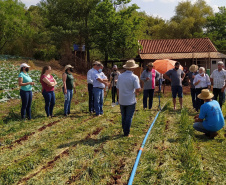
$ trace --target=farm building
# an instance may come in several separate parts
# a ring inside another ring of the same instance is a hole
[[[205,67],[206,69],[210,69],[210,72],[217,68],[217,62],[222,60],[225,64],[226,55],[219,52],[217,50],[209,38],[196,38],[192,39],[177,39],[155,40],[140,40],[139,43],[143,48],[139,51],[139,57],[142,61],[145,66],[149,62],[153,62],[158,59],[169,59],[179,61],[183,67],[189,68],[190,65],[195,64],[201,67]]]

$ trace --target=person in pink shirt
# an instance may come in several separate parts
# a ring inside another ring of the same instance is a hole
[[[53,76],[50,74],[51,70],[51,67],[49,66],[44,66],[42,70],[42,72],[40,78],[40,82],[42,85],[42,94],[45,100],[45,110],[48,118],[49,116],[53,117],[53,110],[55,103],[55,98],[54,87],[55,87],[57,83]]]
[[[151,109],[153,104],[153,100],[155,87],[156,81],[158,81],[159,77],[160,77],[160,73],[154,69],[153,68],[153,63],[151,62],[147,64],[147,69],[142,72],[140,79],[144,82],[143,93],[143,108],[146,109],[147,109],[147,100],[149,97],[149,109]]]

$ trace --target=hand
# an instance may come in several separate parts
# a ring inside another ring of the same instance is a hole
[[[76,95],[76,89],[74,87],[74,92]]]
[[[147,76],[146,81],[150,80],[149,76],[148,78]]]
[[[35,83],[34,82],[30,82],[30,85],[34,85]]]
[[[67,89],[64,89],[64,94],[67,94]]]
[[[221,92],[224,92],[225,91],[225,87],[224,86],[221,90]]]
[[[198,113],[195,117],[194,115],[194,119],[198,118],[199,116],[199,115]]]
[[[192,78],[195,78],[195,75],[192,75]]]

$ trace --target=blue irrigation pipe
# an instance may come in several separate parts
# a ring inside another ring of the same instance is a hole
[[[128,185],[132,185],[134,177],[135,177],[135,174],[138,166],[142,151],[143,151],[146,141],[156,121],[159,115],[162,110],[160,108],[160,110],[157,114],[150,127],[146,135],[140,148],[135,162],[131,175],[129,181]],[[166,104],[162,107],[164,108],[164,107]]]

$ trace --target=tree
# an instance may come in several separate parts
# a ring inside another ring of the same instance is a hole
[[[194,37],[196,33],[203,33],[203,28],[205,25],[207,21],[207,17],[213,15],[213,11],[211,7],[209,5],[208,6],[204,0],[198,0],[193,4],[192,5],[191,1],[179,2],[178,6],[176,8],[176,14],[171,20],[168,24],[169,27],[175,26],[175,33],[171,33],[173,37],[180,38],[190,38]]]
[[[226,50],[226,7],[219,7],[219,12],[217,13],[213,16],[208,17],[207,20],[206,28],[206,32],[205,36],[208,36],[213,42],[219,50]]]
[[[110,58],[121,58],[126,56],[126,51],[133,48],[133,49],[138,50],[138,40],[136,32],[140,27],[140,18],[133,15],[134,11],[139,8],[135,5],[123,8],[120,10],[115,8],[115,4],[109,0],[104,0],[98,4],[94,13],[92,17],[93,27],[93,31],[92,33],[96,47],[103,53],[105,57],[105,62]],[[130,1],[120,1],[120,3],[124,4]]]
[[[0,0],[0,23],[1,21],[0,28],[0,52],[3,52],[3,49],[12,42],[16,39],[21,36],[26,29],[27,25],[26,24],[26,17],[25,15],[26,11],[24,7],[24,4],[17,0]]]

